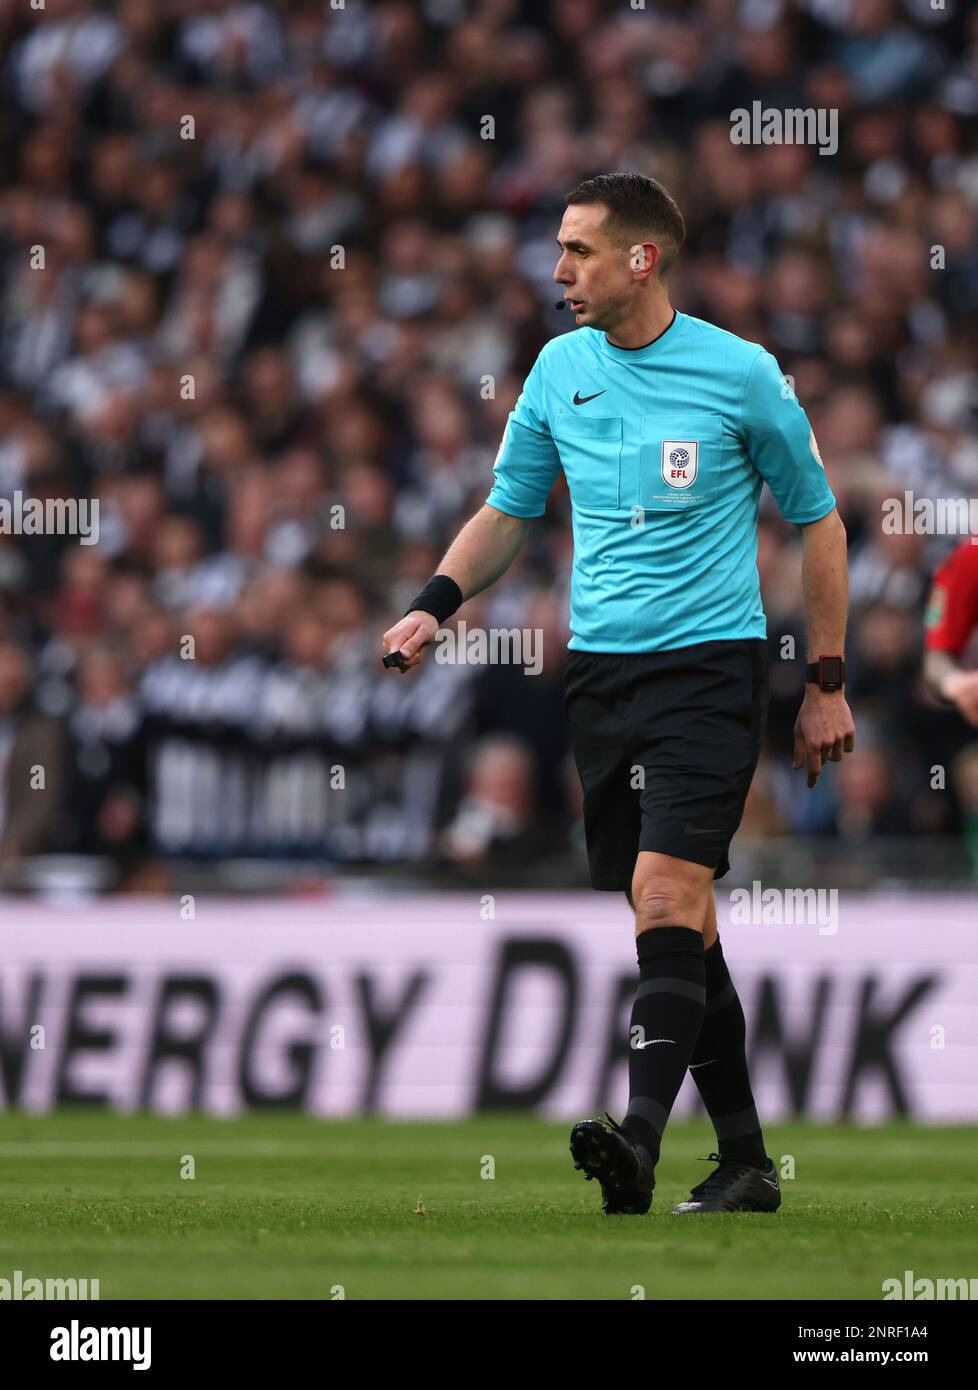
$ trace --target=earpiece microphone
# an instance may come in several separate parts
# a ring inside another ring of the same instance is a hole
[[[565,308],[567,303],[566,299],[562,298],[555,302],[555,308],[559,310]]]

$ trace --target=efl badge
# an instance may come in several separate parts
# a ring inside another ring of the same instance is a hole
[[[661,473],[664,481],[672,488],[681,489],[690,487],[696,479],[698,464],[698,441],[663,441],[662,449]]]

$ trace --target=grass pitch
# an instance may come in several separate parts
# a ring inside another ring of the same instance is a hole
[[[975,1128],[861,1128],[791,1124],[766,1128],[767,1149],[776,1160],[793,1155],[796,1177],[782,1180],[784,1203],[778,1215],[671,1216],[671,1207],[713,1168],[694,1160],[715,1148],[707,1122],[675,1123],[667,1132],[652,1212],[646,1217],[604,1217],[598,1185],[574,1171],[567,1147],[570,1126],[508,1115],[441,1124],[318,1120],[298,1114],[254,1115],[232,1120],[68,1113],[40,1116],[0,1113],[0,1278],[99,1278],[101,1298],[268,1299],[392,1299],[630,1299],[639,1285],[648,1299],[880,1299],[886,1277],[978,1277],[978,1202],[974,1182]],[[194,1159],[195,1177],[183,1178],[187,1155]]]

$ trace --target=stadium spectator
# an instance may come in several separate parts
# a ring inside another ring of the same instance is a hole
[[[0,881],[21,857],[51,847],[61,806],[64,775],[64,735],[60,722],[37,711],[31,704],[31,666],[26,652],[14,642],[3,639],[0,643]]]

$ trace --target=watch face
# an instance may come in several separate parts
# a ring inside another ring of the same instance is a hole
[[[837,688],[842,685],[843,677],[843,659],[835,655],[834,657],[821,657],[819,665],[819,683],[822,688]]]

